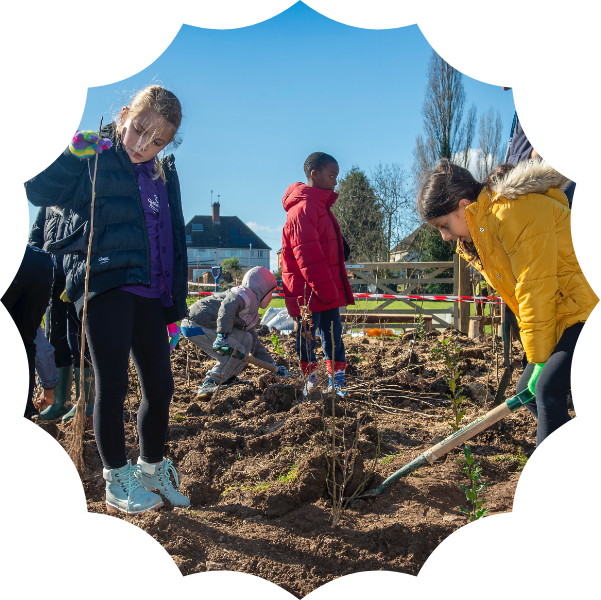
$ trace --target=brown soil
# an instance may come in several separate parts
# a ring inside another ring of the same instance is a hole
[[[184,574],[224,568],[264,577],[301,598],[324,583],[344,574],[369,570],[387,570],[415,574],[441,541],[469,520],[458,508],[467,501],[458,483],[468,483],[456,460],[464,456],[460,449],[398,481],[376,498],[351,502],[336,528],[332,528],[332,501],[327,491],[328,471],[325,449],[332,439],[323,433],[332,419],[323,417],[324,409],[331,415],[331,399],[317,391],[304,399],[297,379],[283,381],[250,366],[242,375],[250,382],[220,391],[211,404],[196,401],[196,390],[212,362],[183,339],[171,358],[177,386],[170,411],[171,416],[166,455],[174,460],[182,489],[193,503],[188,511],[167,506],[135,517],[120,516],[140,527],[164,546]],[[449,329],[444,334],[430,333],[428,339],[413,345],[409,339],[345,338],[348,367],[346,400],[337,400],[337,428],[351,443],[358,428],[355,473],[345,493],[360,485],[375,460],[375,474],[367,487],[371,488],[449,433],[450,410],[442,362],[434,360],[431,351],[438,338],[451,336],[463,349],[461,384],[466,395],[464,425],[492,408],[498,373],[490,336],[477,342]],[[481,463],[483,481],[489,484],[483,495],[489,514],[510,511],[521,468],[535,448],[536,421],[524,407],[469,441],[472,452]],[[92,432],[85,432],[84,457],[88,470],[84,485],[90,512],[106,513],[101,465]],[[128,455],[134,462],[139,454],[135,428],[137,379],[133,378],[125,412]],[[513,395],[520,370],[521,347],[515,343],[511,353],[515,374],[505,397]],[[280,343],[288,358],[278,357],[277,362],[294,367],[293,341],[282,337]],[[64,444],[64,426],[51,423],[44,427]],[[498,378],[502,373],[502,354],[499,354]]]

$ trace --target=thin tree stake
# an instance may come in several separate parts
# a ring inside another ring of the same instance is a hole
[[[80,353],[80,369],[79,396],[72,424],[70,428],[70,441],[68,453],[73,461],[78,472],[83,479],[85,473],[85,464],[83,458],[83,438],[85,431],[85,420],[86,422],[85,409],[86,402],[85,393],[85,387],[86,383],[84,374],[85,364],[86,329],[88,293],[91,253],[94,229],[95,184],[97,171],[98,152],[95,157],[92,184],[91,214],[89,230],[89,239],[87,252],[84,294],[84,302],[82,314],[82,331]],[[101,117],[98,135],[100,139],[103,118]]]

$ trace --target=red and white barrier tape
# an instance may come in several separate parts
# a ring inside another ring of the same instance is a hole
[[[214,289],[215,283],[200,283],[196,282],[188,281],[188,285],[192,286],[196,286],[213,287]],[[280,287],[277,287],[273,289],[282,290],[284,289]],[[222,286],[222,283],[218,284]]]
[[[379,300],[393,299],[406,300],[418,300],[455,302],[478,303],[482,303],[503,304],[502,298],[493,296],[492,297],[484,296],[460,296],[438,295],[399,295],[377,294],[353,294],[353,298]],[[212,295],[212,292],[189,292],[189,295]],[[274,292],[273,297],[285,297],[284,294],[275,294]]]

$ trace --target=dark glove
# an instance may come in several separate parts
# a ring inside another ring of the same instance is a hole
[[[278,366],[278,372],[275,374],[278,376],[289,376],[290,374],[289,370],[288,372],[285,366]]]
[[[217,333],[216,339],[213,345],[213,350],[219,354],[223,355],[229,350],[228,343],[227,345],[228,334]]]

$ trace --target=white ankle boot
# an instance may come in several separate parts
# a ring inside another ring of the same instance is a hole
[[[145,489],[141,480],[141,469],[139,465],[132,466],[130,460],[125,466],[117,469],[103,469],[103,476],[106,481],[106,502],[109,512],[121,511],[130,514],[136,514],[161,507],[165,504],[160,496]]]
[[[176,470],[171,460],[165,458],[158,464],[148,464],[139,457],[138,465],[141,469],[141,480],[143,484],[148,490],[155,489],[170,502],[173,506],[186,508],[190,506],[190,500],[183,494],[175,489],[171,480],[171,475],[173,475],[176,487],[180,489]]]

